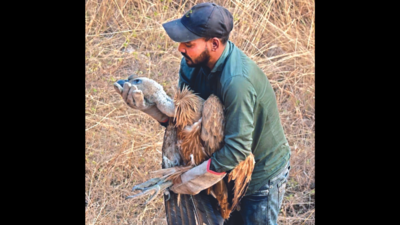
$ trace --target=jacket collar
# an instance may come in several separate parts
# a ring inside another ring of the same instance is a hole
[[[214,73],[218,71],[222,71],[223,67],[225,63],[226,59],[230,52],[230,46],[231,42],[229,41],[228,41],[223,52],[220,57],[217,61],[214,67],[211,72],[212,73]]]
[[[206,67],[202,67],[203,71],[208,75],[208,79],[209,79],[213,78],[216,72],[222,71],[225,64],[226,59],[230,53],[231,52],[230,50],[231,46],[231,41],[228,40],[226,44],[225,48],[219,59],[217,61],[213,69],[210,72],[210,69]]]

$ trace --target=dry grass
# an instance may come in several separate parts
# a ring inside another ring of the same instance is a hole
[[[163,138],[164,128],[144,114],[129,108],[115,92],[112,85],[116,80],[124,78],[133,73],[154,79],[162,84],[167,93],[172,95],[173,89],[177,85],[179,64],[181,56],[177,49],[178,45],[169,38],[161,26],[163,22],[178,18],[193,5],[204,1],[164,0],[153,1],[141,0],[86,0],[86,81],[85,85],[86,113],[86,147],[85,196],[88,203],[86,210],[86,224],[166,224],[164,207],[161,195],[147,206],[140,206],[146,199],[141,199],[126,201],[123,197],[129,194],[133,186],[150,178],[149,172],[161,168],[161,146]],[[278,224],[315,224],[314,139],[315,134],[314,125],[315,114],[314,101],[315,82],[314,67],[315,62],[314,55],[314,24],[315,10],[313,0],[277,0],[273,1],[257,0],[214,1],[228,9],[233,13],[235,25],[230,39],[250,57],[254,60],[267,76],[274,88],[279,106],[281,120],[292,150],[291,164],[292,168]]]

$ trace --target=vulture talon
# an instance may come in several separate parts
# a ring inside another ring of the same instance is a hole
[[[151,179],[147,181],[140,184],[134,186],[131,191],[139,190],[144,191],[149,187],[150,187],[160,182],[162,180],[159,178],[154,178],[152,179]]]
[[[141,192],[137,194],[129,196],[128,196],[124,199],[132,199],[142,197],[140,196],[150,195],[150,198],[142,205],[145,205],[149,203],[157,197],[161,191],[165,191],[168,188],[173,185],[172,181],[165,181],[158,178],[153,178],[141,184],[137,185],[133,187],[132,191],[136,190],[140,190]],[[168,191],[168,195],[169,197],[169,193]]]
[[[155,199],[155,197],[157,197],[160,192],[160,187],[161,186],[157,185],[151,188],[155,193],[152,195],[150,197],[144,204],[144,205],[148,205],[147,204]],[[154,189],[156,190],[153,190]]]
[[[152,192],[156,192],[156,190],[152,190],[155,188],[151,187],[153,188],[149,188],[139,193],[134,195],[128,196],[124,199],[128,200],[126,199],[132,199],[139,198],[139,197],[147,195],[151,193]],[[146,204],[148,203],[147,201]]]
[[[164,195],[168,196],[166,198],[166,200],[167,202],[170,198],[170,193],[168,189],[167,188],[164,192]]]

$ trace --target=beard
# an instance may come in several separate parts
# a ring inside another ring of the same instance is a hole
[[[205,49],[197,58],[192,59],[185,54],[184,53],[180,53],[185,57],[186,64],[190,67],[206,66],[210,58],[210,55],[206,44]]]

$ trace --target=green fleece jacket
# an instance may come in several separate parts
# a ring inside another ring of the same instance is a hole
[[[255,158],[255,166],[249,187],[245,195],[249,195],[255,192],[271,178],[282,170],[289,160],[291,152],[282,127],[277,106],[275,94],[267,77],[258,66],[229,40],[221,56],[211,71],[206,67],[188,67],[184,58],[182,58],[179,74],[179,84],[180,88],[186,85],[205,100],[212,94],[218,96],[225,108],[224,114],[226,123],[225,128],[224,146],[212,155],[211,169],[218,172],[229,171],[233,169],[252,152]]]

